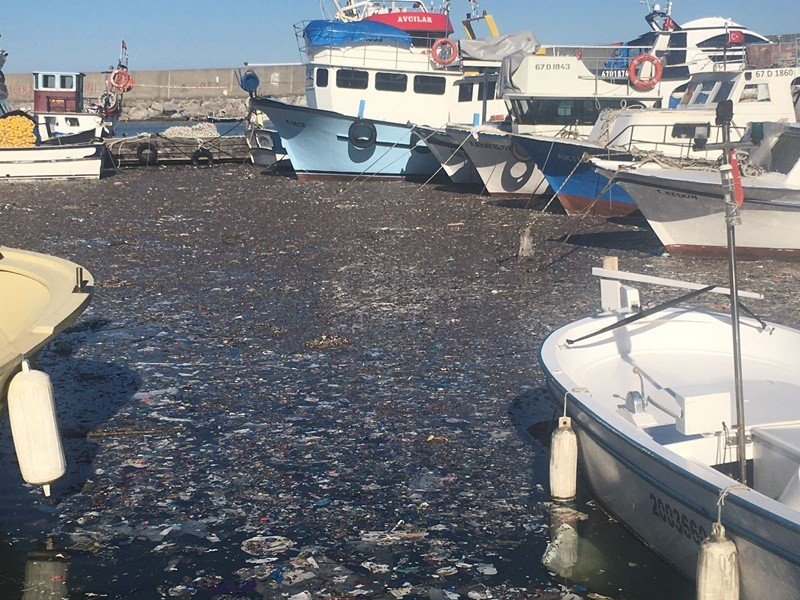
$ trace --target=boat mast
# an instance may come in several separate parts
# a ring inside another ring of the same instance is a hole
[[[732,337],[733,337],[734,381],[737,421],[737,451],[741,483],[747,485],[746,434],[741,351],[741,344],[735,238],[735,227],[742,222],[738,210],[743,198],[740,187],[735,182],[740,175],[733,170],[739,168],[733,155],[730,134],[730,129],[733,117],[733,101],[727,100],[717,105],[716,124],[722,128],[726,164],[722,168],[723,189],[725,200],[725,214],[727,237],[729,269]]]

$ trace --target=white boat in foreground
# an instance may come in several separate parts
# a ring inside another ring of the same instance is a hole
[[[52,387],[45,373],[30,370],[28,362],[42,347],[75,321],[88,305],[93,291],[94,281],[90,273],[78,265],[56,257],[0,246],[0,402],[8,408],[17,456],[24,479],[30,483],[43,486],[48,495],[50,483],[63,475],[66,465],[57,428]]]
[[[628,193],[669,252],[677,254],[727,254],[727,241],[724,216],[725,212],[722,183],[716,165],[712,163],[706,170],[672,168],[655,162],[627,163],[597,159],[591,161],[601,175],[616,182]],[[800,124],[764,123],[762,138],[750,149],[748,163],[753,169],[746,171],[742,181],[745,202],[742,207],[742,224],[737,227],[737,255],[744,257],[800,257]],[[745,143],[754,141],[750,130],[744,137]]]
[[[0,179],[13,180],[72,179],[100,179],[105,147],[102,142],[71,145],[44,145],[27,148],[0,148]]]
[[[545,339],[539,357],[555,402],[570,416],[577,435],[580,464],[591,489],[604,506],[641,539],[691,580],[695,578],[700,544],[708,536],[717,517],[717,499],[728,490],[721,521],[737,548],[741,599],[797,598],[800,585],[800,414],[800,331],[751,319],[740,319],[746,423],[746,457],[751,462],[754,486],[746,489],[722,471],[738,461],[735,427],[733,360],[730,315],[670,307],[612,330],[592,335],[638,312],[639,293],[618,280],[647,281],[695,290],[704,286],[606,270],[595,271],[602,277],[602,313],[564,326]],[[725,294],[729,291],[715,287],[712,291]]]

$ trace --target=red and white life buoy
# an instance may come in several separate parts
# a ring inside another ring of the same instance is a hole
[[[453,63],[458,58],[459,52],[459,48],[455,41],[447,38],[441,38],[435,42],[431,49],[431,57],[434,62],[441,66],[447,66]]]
[[[634,88],[641,91],[648,91],[654,89],[661,80],[663,73],[663,64],[659,58],[651,54],[642,54],[637,57],[630,63],[629,70],[629,81]],[[653,74],[651,78],[647,79],[640,78],[639,69],[644,63],[650,63],[653,68]]]
[[[123,69],[114,69],[109,76],[109,81],[111,86],[121,91],[126,92],[132,89],[134,84],[133,79],[129,72]]]

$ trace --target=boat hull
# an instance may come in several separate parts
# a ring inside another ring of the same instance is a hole
[[[635,212],[637,207],[633,199],[625,190],[615,184],[609,185],[609,180],[603,175],[596,172],[590,164],[582,161],[585,153],[595,156],[608,156],[608,149],[578,141],[526,136],[514,136],[515,140],[532,158],[543,173],[551,188],[557,192],[558,198],[568,215],[592,214],[602,216],[626,216]],[[633,157],[615,155],[615,160],[627,160]]]
[[[454,184],[478,186],[482,184],[481,178],[463,147],[466,139],[471,134],[465,131],[460,137],[451,132],[420,127],[416,127],[417,131],[440,164],[442,169]]]
[[[71,179],[100,179],[105,146],[100,143],[63,146],[41,146],[29,148],[8,148],[0,149],[0,179],[10,180]]]
[[[477,139],[472,135],[464,147],[472,163],[479,174],[487,192],[494,197],[529,197],[545,193],[548,186],[543,174],[530,157],[514,145],[510,134],[478,132]],[[463,130],[447,128],[448,132],[459,132]]]
[[[640,210],[669,253],[689,255],[727,255],[727,235],[724,203],[719,185],[699,185],[677,179],[638,175],[634,172],[617,175],[621,184],[634,198]],[[773,200],[787,191],[750,187],[745,190],[745,201],[741,209],[742,223],[736,227],[736,240],[737,256],[745,258],[800,258],[800,191],[784,202]]]
[[[644,430],[634,426],[616,411],[618,402],[609,398],[613,390],[637,389],[641,385],[631,366],[641,366],[648,379],[677,389],[690,384],[697,368],[683,369],[692,376],[687,380],[668,380],[665,375],[680,355],[685,362],[715,355],[718,362],[703,367],[711,381],[725,369],[731,356],[728,319],[725,315],[669,309],[658,315],[583,342],[565,343],[618,321],[619,315],[600,315],[567,326],[547,337],[539,356],[554,403],[563,408],[565,399],[578,438],[579,464],[592,491],[605,508],[687,578],[695,579],[700,544],[710,533],[720,492],[737,482],[695,459],[678,455],[652,438],[669,436],[665,430]],[[797,512],[753,490],[732,492],[727,498],[722,520],[738,551],[742,600],[796,597],[800,584],[800,517]],[[744,365],[746,375],[745,387],[755,399],[760,376],[768,371],[776,381],[795,381],[793,367],[777,363],[771,370],[759,371],[760,365],[798,344],[798,332],[777,325],[768,334],[753,320],[742,324],[743,346],[749,349]],[[686,344],[690,333],[698,341]],[[717,385],[728,385],[725,379]]]
[[[388,179],[422,179],[432,175],[439,169],[439,163],[431,152],[409,126],[381,121],[365,120],[323,110],[294,106],[268,99],[257,98],[251,101],[252,108],[263,111],[276,129],[291,161],[298,179],[302,181],[321,179],[349,179],[367,177],[378,177]],[[357,121],[374,128],[375,141],[364,148],[355,146],[349,132]]]

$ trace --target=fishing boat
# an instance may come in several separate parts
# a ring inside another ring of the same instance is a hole
[[[535,52],[505,62],[501,78],[504,96],[511,112],[513,133],[561,139],[584,139],[604,111],[625,108],[671,108],[677,105],[686,91],[691,76],[698,73],[741,70],[744,63],[744,44],[769,41],[765,37],[730,20],[716,17],[699,19],[680,25],[673,20],[671,2],[665,9],[653,4],[645,18],[650,31],[626,43],[604,46],[543,46]],[[521,153],[519,143],[497,140],[500,132],[488,130],[486,145],[472,144],[466,149],[474,163],[487,165],[480,172],[485,176],[503,172],[504,163],[520,163],[511,153],[531,155],[529,151]],[[483,179],[490,194],[504,195],[515,192],[504,187],[502,178]],[[539,166],[535,166],[535,178],[545,178]],[[485,134],[479,131],[476,142],[481,142]]]
[[[671,254],[720,255],[726,253],[727,242],[723,216],[725,211],[724,190],[715,163],[697,165],[692,169],[684,169],[652,161],[628,163],[595,158],[591,162],[603,177],[613,180],[630,195],[662,243]],[[800,254],[800,124],[778,123],[759,123],[751,125],[742,140],[749,150],[741,179],[745,200],[742,208],[743,222],[738,228],[737,253],[744,258],[775,257],[797,258]]]
[[[45,486],[45,493],[49,494],[49,484],[63,474],[65,465],[56,423],[52,394],[52,387],[44,373],[30,370],[29,362],[41,348],[76,320],[88,305],[93,291],[94,281],[90,273],[81,266],[60,258],[0,246],[0,400],[8,408],[17,456],[24,478],[30,483]]]
[[[250,100],[251,110],[264,112],[279,134],[296,171],[303,180],[312,177],[348,177],[364,175],[390,177],[428,176],[440,166],[423,144],[418,144],[410,122],[438,128],[448,122],[473,123],[476,117],[506,113],[505,104],[497,93],[496,74],[507,52],[531,50],[537,45],[531,32],[480,40],[455,41],[449,38],[440,38],[431,46],[418,46],[409,32],[381,23],[362,20],[357,22],[313,21],[298,27],[298,39],[307,61],[307,107],[299,107],[256,96]],[[389,161],[368,160],[385,153]]]
[[[23,181],[61,179],[100,179],[105,151],[105,145],[101,142],[90,143],[66,145],[43,145],[24,148],[0,148],[0,181]]]
[[[415,125],[414,130],[420,138],[425,140],[425,143],[453,184],[459,185],[474,186],[483,185],[480,176],[464,150],[463,146],[471,132],[467,131],[463,137],[453,135],[443,128],[433,128]]]
[[[676,109],[639,109],[631,108],[603,111],[586,139],[557,139],[552,137],[524,134],[514,136],[515,141],[528,152],[543,172],[568,214],[590,213],[611,216],[627,215],[638,209],[633,199],[623,188],[602,176],[583,158],[587,155],[619,161],[632,161],[639,157],[657,154],[672,158],[689,159],[715,159],[720,152],[707,149],[722,142],[721,127],[715,124],[715,111],[719,102],[732,101],[738,126],[731,131],[734,141],[740,140],[750,122],[786,120],[792,122],[800,121],[800,67],[797,41],[772,44],[753,44],[746,47],[746,69],[738,72],[718,71],[694,75]]]
[[[554,400],[571,419],[576,434],[582,471],[594,494],[608,511],[690,580],[698,575],[698,555],[718,520],[718,505],[722,497],[721,523],[735,546],[739,573],[738,592],[743,600],[797,597],[800,581],[800,375],[795,358],[800,350],[800,331],[753,318],[739,319],[745,414],[743,436],[733,435],[739,417],[734,405],[732,316],[701,309],[677,307],[675,302],[643,311],[639,291],[630,285],[633,281],[689,290],[684,302],[703,293],[731,294],[729,289],[617,271],[612,264],[593,272],[601,278],[601,313],[564,326],[547,337],[538,355]],[[737,473],[739,438],[744,445],[751,488],[730,476]],[[739,297],[756,298],[760,295],[740,291]]]

